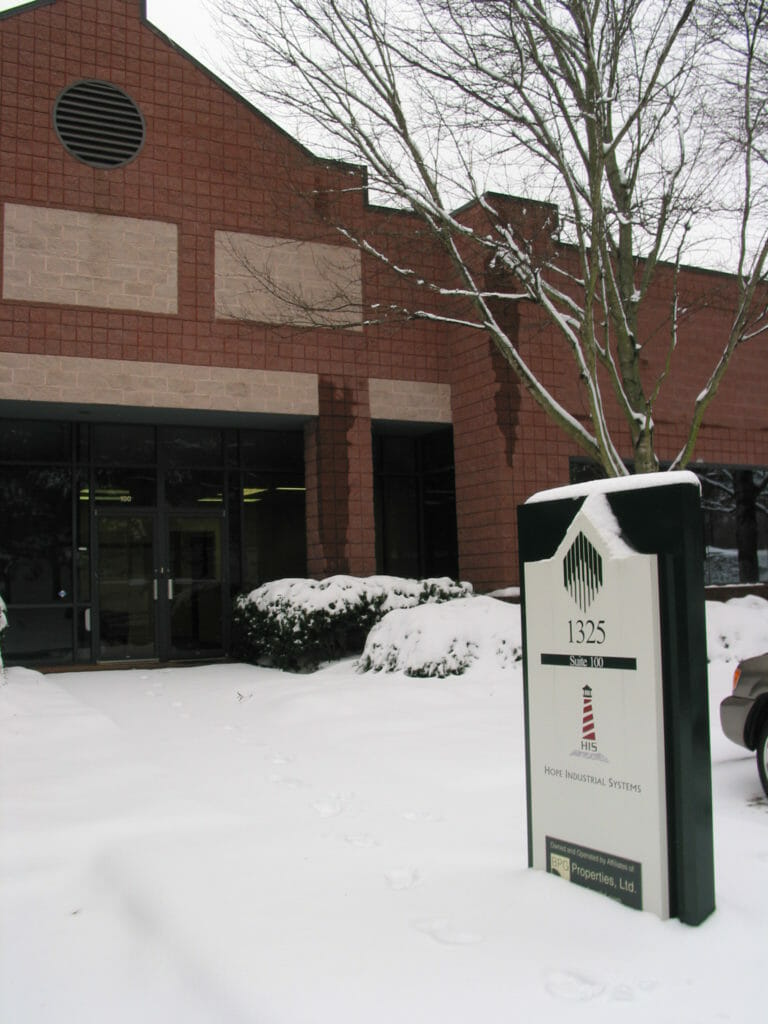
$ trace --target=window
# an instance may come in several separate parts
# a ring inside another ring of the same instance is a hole
[[[702,503],[705,525],[705,581],[708,585],[747,584],[768,581],[768,468],[748,468],[696,465],[694,468],[702,484]]]
[[[0,592],[9,608],[10,629],[4,638],[3,651],[9,662],[18,659],[68,661],[72,658],[73,600],[73,504],[72,433],[71,424],[59,422],[0,420],[0,520]]]
[[[2,542],[0,548],[0,591],[7,604],[38,604],[62,602],[71,596],[72,584],[72,474],[69,466],[51,466],[45,467],[4,467],[0,479],[0,506],[3,516]]]
[[[303,473],[249,470],[242,473],[243,546],[244,576],[245,589],[249,590],[262,583],[283,577],[300,577],[306,575],[305,491]]]
[[[377,571],[407,577],[458,576],[458,553],[452,432],[450,427],[424,432],[410,432],[403,426],[374,429],[373,441]]]
[[[242,589],[247,592],[262,583],[283,577],[300,577],[306,575],[306,501],[304,471],[304,437],[302,429],[290,431],[262,430],[241,430],[240,435],[240,457],[242,468],[240,491],[242,514]]]
[[[706,585],[750,584],[768,581],[768,467],[741,467],[697,464],[687,467],[699,477],[702,490],[702,508],[704,520],[704,572]],[[587,459],[573,458],[571,462],[571,483],[603,478],[603,469]]]

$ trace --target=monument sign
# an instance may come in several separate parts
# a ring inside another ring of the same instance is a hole
[[[526,742],[530,865],[611,897],[628,906],[697,923],[713,909],[711,798],[702,563],[698,480],[690,473],[673,473],[565,488],[540,494],[519,509],[524,611]],[[680,803],[695,798],[696,817]],[[698,858],[697,867],[686,866],[686,852]]]

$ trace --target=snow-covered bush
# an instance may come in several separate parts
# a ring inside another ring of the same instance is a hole
[[[768,602],[759,596],[751,595],[720,602],[708,601],[706,607],[708,658],[710,662],[718,660],[737,661],[768,651]]]
[[[311,671],[322,662],[361,652],[370,628],[391,610],[412,607],[426,603],[438,603],[464,597],[472,592],[471,585],[446,578],[412,580],[386,576],[358,577],[339,575],[319,581],[307,579],[285,579],[265,584],[235,601],[234,622],[234,650],[241,659],[254,663],[265,663],[292,671]]]
[[[458,599],[438,606],[426,606],[390,611],[370,632],[357,666],[359,671],[401,672],[414,677],[442,677],[461,674],[478,661],[505,669],[520,660],[522,652],[519,608],[489,597],[476,596]]]

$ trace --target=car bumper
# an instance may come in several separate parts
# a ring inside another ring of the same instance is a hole
[[[731,695],[720,703],[720,718],[723,732],[732,742],[746,747],[744,736],[745,727],[749,712],[754,704],[752,699]]]

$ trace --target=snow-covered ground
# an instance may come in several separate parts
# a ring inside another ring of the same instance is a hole
[[[709,625],[717,911],[698,929],[633,911],[557,878],[527,869],[521,667],[499,662],[489,644],[466,674],[442,679],[409,678],[403,672],[358,674],[350,660],[302,677],[243,665],[47,675],[11,668],[0,692],[0,1021],[10,1024],[279,1024],[445,1024],[533,1022],[741,1022],[764,1017],[768,911],[768,812],[751,755],[726,741],[720,731],[716,707],[730,689],[734,658],[768,649],[768,604],[753,598],[708,607]],[[509,608],[510,636],[520,629],[517,609]],[[449,629],[437,605],[435,630]],[[461,621],[472,630],[472,611],[464,607]]]

